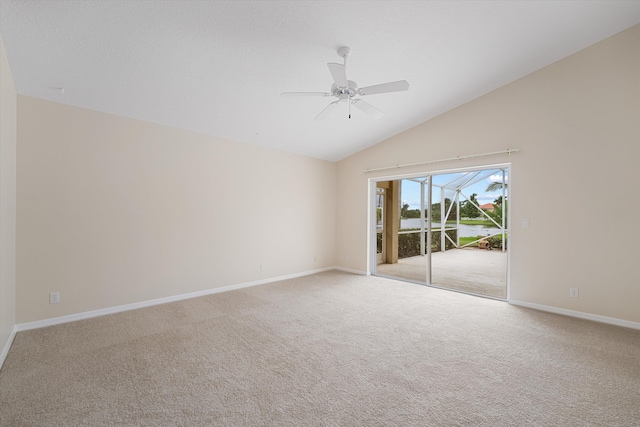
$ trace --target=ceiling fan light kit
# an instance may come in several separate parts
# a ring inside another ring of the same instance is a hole
[[[359,88],[356,82],[347,79],[346,72],[346,63],[351,51],[350,47],[340,47],[337,52],[339,56],[343,58],[343,64],[335,63],[328,63],[327,65],[334,82],[331,87],[330,92],[284,92],[280,94],[284,96],[332,96],[338,99],[325,107],[315,118],[315,120],[322,120],[341,103],[347,102],[349,109],[348,117],[351,118],[351,107],[352,105],[371,117],[376,118],[381,117],[384,113],[370,104],[356,97],[376,94],[403,91],[407,91],[409,87],[409,83],[405,80],[403,80]]]

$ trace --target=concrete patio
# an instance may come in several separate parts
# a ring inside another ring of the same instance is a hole
[[[445,252],[436,252],[432,254],[432,285],[439,287],[506,300],[507,296],[506,280],[507,274],[507,254],[497,250],[483,250],[475,248],[465,248],[449,250]],[[417,256],[398,260],[398,264],[379,264],[376,268],[376,274],[421,283],[426,283],[426,256]]]

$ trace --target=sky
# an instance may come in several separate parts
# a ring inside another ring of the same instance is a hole
[[[490,192],[486,192],[486,188],[493,182],[501,182],[502,178],[500,169],[483,170],[482,176],[487,176],[477,183],[462,189],[462,193],[469,197],[475,192],[479,204],[491,203],[501,195],[501,190]],[[402,185],[400,197],[403,204],[409,204],[409,209],[420,209],[420,184],[417,182],[406,180],[402,180]],[[470,172],[457,173],[434,175],[433,180],[434,185],[433,194],[434,204],[440,200],[440,189],[435,185],[444,184],[453,180],[457,177],[461,178]],[[445,197],[452,199],[455,193],[453,190],[445,192]],[[508,184],[508,170],[504,181]],[[467,200],[461,196],[461,201]]]

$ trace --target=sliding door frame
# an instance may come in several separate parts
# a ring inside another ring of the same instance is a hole
[[[377,183],[383,181],[392,181],[423,177],[429,177],[427,188],[427,199],[423,206],[431,206],[432,200],[432,176],[492,169],[509,169],[509,183],[511,183],[513,174],[512,163],[506,163],[479,165],[462,168],[432,170],[415,173],[398,175],[386,175],[368,179],[368,226],[369,232],[367,236],[367,275],[375,275],[377,263],[376,221],[376,201]],[[506,300],[510,300],[510,285],[511,239],[513,224],[510,216],[513,209],[513,202],[510,194],[509,205],[506,216],[503,216],[503,226],[506,221],[509,225],[508,242],[506,246],[507,259],[506,284]],[[431,275],[431,209],[429,209],[428,221],[425,249],[426,263],[426,283],[414,282],[425,286],[438,287],[432,284]],[[503,190],[503,201],[504,199],[504,188]],[[425,197],[421,193],[421,198]]]

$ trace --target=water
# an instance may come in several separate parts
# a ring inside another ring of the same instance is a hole
[[[459,237],[470,237],[492,235],[500,232],[500,228],[480,225],[468,225],[460,224],[458,231]],[[420,228],[421,224],[420,218],[401,219],[401,228]],[[440,227],[440,223],[434,221],[432,225],[434,229]],[[449,228],[455,224],[449,224]],[[426,226],[426,220],[425,222],[425,228]]]

